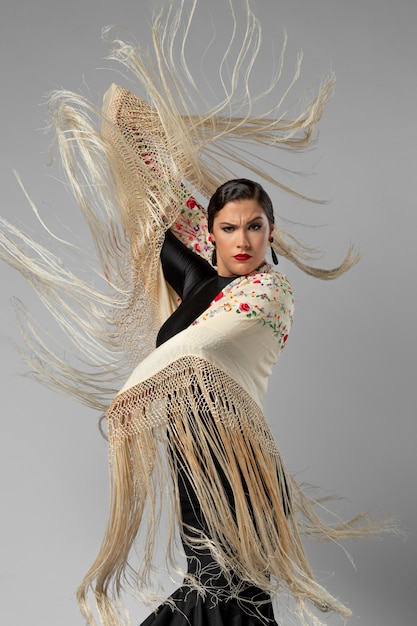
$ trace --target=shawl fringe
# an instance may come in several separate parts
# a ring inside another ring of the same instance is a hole
[[[79,590],[79,600],[90,623],[94,623],[87,602],[88,588],[94,589],[102,624],[116,624],[121,590],[127,585],[145,602],[154,602],[156,585],[153,576],[153,554],[157,544],[157,530],[164,500],[168,498],[169,524],[169,539],[166,547],[168,572],[181,572],[175,552],[174,528],[179,525],[182,539],[196,551],[210,551],[231,585],[226,597],[239,597],[243,583],[254,585],[273,594],[290,593],[296,600],[300,614],[317,624],[322,623],[304,603],[308,600],[321,610],[334,610],[348,618],[351,612],[315,580],[301,542],[301,534],[319,541],[337,541],[363,534],[362,517],[332,526],[322,521],[315,510],[320,503],[307,496],[286,468],[259,405],[225,372],[200,357],[187,356],[175,361],[150,378],[120,393],[107,413],[110,448],[111,482],[111,503],[108,529],[100,552]],[[176,478],[179,471],[184,473],[196,494],[210,538],[181,526]],[[207,591],[201,582],[199,572],[196,576],[186,575],[186,584],[203,594]],[[138,566],[128,564],[134,545]],[[234,485],[232,503],[224,484]],[[216,600],[223,599],[220,589]],[[163,589],[158,600],[165,597]]]

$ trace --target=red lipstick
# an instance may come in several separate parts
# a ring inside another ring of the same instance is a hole
[[[251,255],[247,254],[238,254],[234,256],[235,260],[240,261],[246,261],[250,259],[251,257]]]

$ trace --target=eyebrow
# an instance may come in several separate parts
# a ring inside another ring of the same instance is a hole
[[[251,224],[257,220],[261,219],[262,221],[265,216],[263,215],[265,214],[261,214],[257,216],[256,216],[248,221],[247,224]],[[220,222],[221,225],[230,225],[234,226],[238,224],[236,223],[224,221]]]

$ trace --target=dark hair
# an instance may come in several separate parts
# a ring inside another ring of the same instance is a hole
[[[215,216],[228,202],[249,199],[257,201],[264,211],[270,224],[274,224],[274,214],[272,202],[268,194],[259,183],[244,178],[230,180],[221,185],[214,193],[210,199],[207,210],[208,216],[208,231],[212,231]]]

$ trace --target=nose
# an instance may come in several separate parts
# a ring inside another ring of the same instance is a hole
[[[238,248],[240,248],[244,249],[249,247],[249,244],[247,236],[245,231],[241,231],[240,234],[238,244],[237,243]]]

